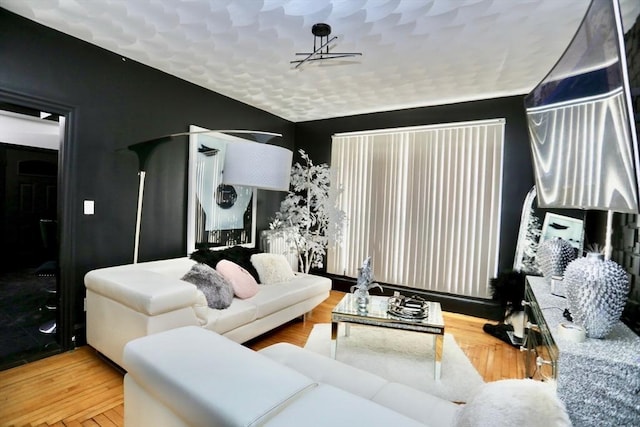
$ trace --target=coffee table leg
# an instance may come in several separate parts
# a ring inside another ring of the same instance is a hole
[[[337,351],[338,327],[339,323],[337,322],[333,322],[332,320],[331,327],[331,357],[335,359],[336,357]]]
[[[441,380],[441,366],[443,350],[443,335],[434,335],[434,351],[435,355],[434,360],[434,380]]]

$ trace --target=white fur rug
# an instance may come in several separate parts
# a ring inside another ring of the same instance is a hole
[[[350,337],[344,337],[344,324],[340,324],[338,340],[337,359],[348,364],[374,373],[391,381],[399,382],[452,401],[465,402],[473,393],[475,389],[484,383],[481,377],[450,334],[445,334],[441,371],[441,379],[437,381],[433,379],[433,339],[431,335],[407,331],[356,325],[351,325]],[[330,338],[330,324],[316,324],[313,329],[305,345],[306,349],[328,356],[334,355]]]

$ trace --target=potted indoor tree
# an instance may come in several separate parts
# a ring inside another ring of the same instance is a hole
[[[281,203],[280,208],[270,225],[273,237],[280,234],[286,238],[293,251],[298,254],[299,269],[307,274],[312,267],[322,268],[328,245],[341,241],[344,220],[346,216],[345,212],[339,209],[336,204],[339,191],[336,185],[331,186],[331,174],[329,166],[325,164],[315,165],[304,150],[298,150],[303,162],[296,162],[292,168],[289,194]]]

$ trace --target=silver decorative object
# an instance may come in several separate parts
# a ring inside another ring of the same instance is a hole
[[[369,290],[374,287],[378,287],[382,291],[384,290],[379,284],[374,282],[373,271],[371,265],[371,258],[369,255],[363,262],[362,267],[358,269],[358,276],[356,285],[352,286],[350,290],[356,297],[356,302],[358,310],[366,313],[369,300]]]
[[[429,303],[421,297],[415,295],[408,297],[399,295],[388,298],[388,313],[401,318],[414,320],[419,319],[426,319],[429,315]]]
[[[353,293],[356,297],[356,302],[357,308],[359,312],[364,312],[368,311],[367,308],[370,299],[370,295],[367,289],[355,289]]]
[[[550,283],[552,276],[563,276],[566,266],[575,259],[575,250],[569,242],[560,238],[554,238],[545,241],[539,245],[536,256],[536,260],[541,271],[546,281]]]
[[[568,300],[569,309],[574,322],[584,327],[589,338],[605,338],[618,321],[625,306],[629,289],[629,282],[627,274],[621,266],[610,260],[604,260],[602,253],[591,252],[585,257],[574,260],[566,267],[564,277],[566,295]]]

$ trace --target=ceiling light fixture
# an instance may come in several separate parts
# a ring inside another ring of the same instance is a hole
[[[351,52],[345,53],[329,52],[330,47],[329,44],[336,40],[338,36],[328,37],[331,33],[331,26],[325,23],[317,23],[312,26],[312,33],[314,36],[314,48],[313,52],[307,53],[295,53],[299,56],[305,56],[305,59],[290,61],[291,64],[297,64],[294,68],[298,68],[303,64],[307,62],[341,58],[359,56],[363,53]]]

